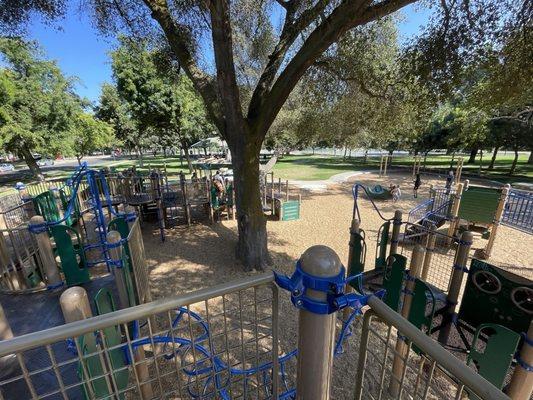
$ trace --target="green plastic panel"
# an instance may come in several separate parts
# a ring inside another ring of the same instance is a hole
[[[376,249],[376,255],[375,268],[378,269],[386,268],[387,249],[389,241],[390,228],[391,222],[387,220],[380,228],[378,232],[377,244]]]
[[[34,207],[37,214],[42,216],[46,221],[51,222],[57,221],[60,219],[60,215],[55,199],[53,192],[49,191],[46,191],[34,197],[33,200]]]
[[[500,389],[503,387],[505,379],[520,340],[519,334],[503,326],[496,324],[484,324],[479,326],[475,334],[467,361],[467,364],[475,363],[479,374]],[[478,351],[476,345],[482,334],[488,335],[485,346],[482,352]],[[470,398],[478,398],[476,396]]]
[[[480,260],[473,258],[458,316],[460,321],[466,322],[474,328],[486,323],[500,324],[518,333],[527,331],[533,316],[531,312],[533,305],[531,294],[533,290],[533,281],[509,272]]]
[[[430,332],[432,326],[436,305],[436,301],[434,293],[428,285],[423,281],[419,279],[416,279],[413,297],[408,318],[410,322],[422,331],[426,333]]]
[[[406,269],[407,261],[406,257],[399,255],[394,255],[393,258],[392,265],[386,268],[383,277],[383,287],[386,291],[384,301],[389,307],[395,311],[398,311],[400,300],[401,290],[403,285],[404,275]]]
[[[103,330],[105,337],[104,338],[107,348],[113,348],[115,349],[109,350],[109,357],[112,369],[114,371],[114,378],[119,391],[123,390],[127,387],[129,378],[129,370],[125,361],[123,350],[120,348],[114,348],[119,346],[122,342],[122,336],[119,326],[111,326],[113,327],[104,328]],[[116,311],[114,300],[111,291],[105,287],[98,291],[94,299],[97,314],[100,315]]]
[[[281,204],[282,210],[282,221],[286,221],[297,220],[300,218],[300,203],[297,199],[292,201],[288,201],[284,202]]]
[[[482,187],[470,186],[467,190],[462,193],[458,214],[459,218],[469,221],[471,223],[475,223],[492,224],[496,210],[498,206],[501,194],[501,190]]]
[[[68,286],[86,283],[90,281],[90,275],[87,266],[85,255],[81,243],[81,239],[77,231],[74,229],[64,225],[55,225],[50,228],[51,233],[55,241],[58,255],[61,261],[61,267]],[[74,245],[72,239],[71,234],[74,234],[77,239],[77,245]]]
[[[90,390],[87,385],[91,386],[92,391],[97,399],[111,398],[111,392],[104,376],[105,372],[102,364],[102,360],[98,354],[96,354],[97,350],[95,335],[91,332],[84,335],[79,338],[79,345],[82,350],[84,356],[90,354],[94,354],[93,356],[84,357],[85,369],[80,362],[78,362],[78,375],[80,379],[87,382],[83,384],[84,399],[91,399],[94,397],[90,395]],[[99,376],[101,378],[94,378]]]

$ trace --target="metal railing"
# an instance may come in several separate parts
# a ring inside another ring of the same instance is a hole
[[[428,336],[423,333],[400,315],[392,310],[376,297],[372,297],[368,302],[372,310],[365,313],[361,329],[361,338],[356,378],[355,399],[434,399],[460,399],[471,393],[482,399],[501,400],[510,400],[506,395],[450,353]]]
[[[522,231],[532,234],[533,232],[533,192],[514,189],[510,189],[506,205],[504,211],[502,221],[503,224]]]
[[[273,283],[273,274],[266,273],[163,300],[156,301],[14,338],[0,342],[0,399],[29,398],[37,399],[104,398],[168,398],[267,399],[281,397],[279,379],[284,377],[283,359],[278,359],[278,289]]]

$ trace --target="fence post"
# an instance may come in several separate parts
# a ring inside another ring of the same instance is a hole
[[[402,213],[400,210],[396,210],[394,215],[393,224],[392,234],[391,239],[390,250],[389,255],[392,255],[397,254],[398,244],[399,244],[400,230],[402,223]]]
[[[426,248],[421,275],[421,279],[424,281],[427,281],[427,277],[428,275],[432,257],[435,248],[436,238],[436,231],[437,229],[435,224],[431,223],[429,229],[427,240]]]
[[[525,367],[531,367],[533,364],[533,321],[531,321],[526,337],[523,343],[519,358],[521,362],[516,366],[507,391],[507,395],[513,400],[530,400],[533,393],[533,371],[528,371]]]
[[[297,400],[328,400],[330,396],[330,386],[332,370],[335,335],[335,327],[336,313],[328,314],[317,314],[300,308],[299,315],[298,356],[297,371]],[[315,278],[325,278],[338,276],[341,270],[342,264],[336,252],[327,246],[318,245],[311,247],[304,252],[300,258],[301,270]],[[327,294],[323,292],[307,289],[307,296],[311,299],[320,302],[326,302]]]
[[[416,245],[413,250],[410,266],[408,273],[408,278],[405,284],[403,303],[401,314],[407,320],[409,315],[412,301],[415,284],[415,279],[420,276],[420,271],[424,255],[424,250],[422,246]],[[394,397],[399,396],[402,377],[409,351],[409,346],[405,338],[404,339],[398,331],[398,336],[396,344],[392,370],[392,376],[390,380],[389,389],[390,394]]]
[[[455,197],[454,202],[452,207],[451,216],[452,220],[447,233],[450,237],[454,236],[459,222],[458,213],[460,205],[461,199],[462,194],[464,186],[461,182],[457,186],[456,192],[454,196]]]
[[[473,239],[473,234],[466,230],[461,236],[454,260],[454,264],[452,268],[452,273],[446,301],[447,305],[443,315],[442,323],[442,327],[439,332],[438,341],[446,346],[451,329],[459,296],[463,281],[464,276],[467,271],[467,266],[468,258]]]
[[[53,251],[51,242],[46,227],[44,218],[39,215],[31,217],[29,225],[30,230],[35,236],[37,243],[41,260],[43,265],[43,270],[46,276],[47,283],[49,287],[56,287],[62,284],[62,279],[60,275]]]
[[[66,323],[73,322],[89,318],[93,316],[88,296],[86,290],[81,287],[75,286],[65,290],[61,295],[59,300],[64,318]]]
[[[483,258],[487,259],[491,255],[494,244],[499,226],[501,222],[503,214],[510,190],[510,184],[506,184],[502,190],[497,210],[496,210],[489,238],[484,250],[483,251]]]
[[[109,256],[111,260],[111,270],[115,278],[119,299],[119,303],[120,309],[128,308],[130,306],[128,292],[122,264],[122,252],[121,237],[119,231],[109,231],[107,234],[107,239]]]

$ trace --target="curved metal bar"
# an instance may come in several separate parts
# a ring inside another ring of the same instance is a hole
[[[394,217],[389,218],[385,218],[369,194],[368,190],[363,184],[355,183],[352,188],[352,192],[354,200],[354,204],[352,216],[352,219],[356,217],[361,222],[361,217],[357,201],[358,201],[359,196],[358,192],[360,187],[364,191],[372,205],[378,214],[381,219],[385,221],[393,221]]]

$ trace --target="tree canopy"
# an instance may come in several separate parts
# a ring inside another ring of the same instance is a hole
[[[426,0],[277,0],[263,1],[249,0],[196,2],[177,0],[92,0],[86,3],[102,32],[113,33],[125,29],[141,37],[157,40],[163,36],[173,56],[202,97],[211,119],[231,149],[235,181],[239,237],[237,254],[248,268],[265,266],[268,262],[266,223],[261,207],[259,180],[259,153],[267,133],[286,101],[302,79],[323,54],[336,47],[340,40],[360,27],[371,25],[410,4],[418,4],[434,11],[425,31],[409,44],[404,61],[418,78],[413,84],[423,81],[429,94],[437,99],[442,98],[461,82],[460,71],[493,48],[501,48],[511,32],[518,32],[531,22],[531,2],[527,0],[443,0],[438,2]],[[55,20],[66,12],[66,0],[43,0],[38,2],[22,0],[0,0],[0,27],[12,31],[22,26],[36,13],[49,20]],[[407,124],[406,134],[410,134],[412,123],[418,120],[417,113],[409,113],[410,117],[399,124]],[[273,15],[280,15],[277,21],[271,20]]]
[[[44,59],[41,50],[35,42],[27,42],[20,38],[1,37],[0,42],[0,54],[4,58],[6,66],[0,69],[0,143],[4,149],[22,156],[34,175],[40,175],[40,170],[33,156],[36,151],[52,158],[58,155],[75,155],[81,158],[97,148],[107,147],[113,140],[109,132],[103,134],[107,128],[95,121],[92,115],[85,112],[88,102],[76,95],[73,86],[75,79],[64,75],[54,61]]]

